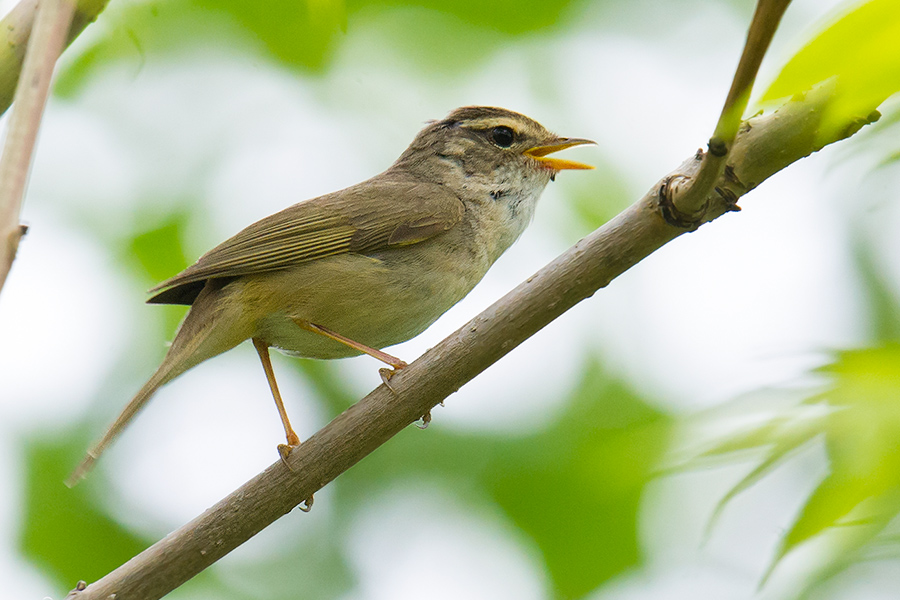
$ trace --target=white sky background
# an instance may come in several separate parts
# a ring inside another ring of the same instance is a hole
[[[124,353],[152,353],[132,346],[152,308],[142,304],[144,290],[121,278],[100,242],[90,238],[78,221],[103,215],[112,229],[133,219],[137,205],[195,180],[214,220],[196,237],[196,255],[257,219],[299,200],[351,185],[387,167],[427,119],[438,118],[460,104],[493,104],[524,112],[561,134],[596,139],[600,147],[571,151],[584,162],[613,159],[636,197],[701,145],[711,132],[743,42],[746,22],[716,2],[685,19],[677,3],[647,3],[647,19],[586,12],[582,33],[559,39],[536,38],[501,52],[469,79],[441,87],[405,67],[375,72],[365,65],[402,63],[363,22],[353,25],[333,68],[319,81],[306,80],[246,55],[210,50],[171,62],[149,60],[138,72],[130,65],[112,68],[72,103],[50,100],[23,218],[32,226],[0,301],[0,573],[13,597],[43,597],[50,587],[15,555],[22,469],[16,441],[27,433],[61,428],[98,401],[101,386]],[[578,372],[586,347],[600,352],[606,366],[666,410],[678,412],[719,404],[747,391],[795,383],[832,348],[851,346],[865,339],[843,223],[842,174],[826,151],[786,170],[740,201],[744,210],[674,241],[539,334],[435,410],[433,426],[514,431],[538,427],[554,414]],[[164,389],[103,460],[135,526],[159,534],[179,526],[274,460],[273,445],[282,435],[255,354],[245,346],[202,365]],[[739,469],[664,480],[650,490],[643,515],[648,566],[599,591],[595,598],[750,598],[781,530],[817,474],[815,456],[763,485],[723,518],[722,535],[700,550],[698,539],[716,499],[741,475]],[[404,576],[452,556],[455,575],[428,589],[428,598],[540,598],[545,585],[535,557],[503,537],[509,525],[467,513],[438,492],[414,496],[428,524],[401,507],[412,501],[400,496],[374,500],[349,539],[351,561],[362,583],[353,599],[419,597],[420,590]],[[420,337],[391,351],[410,361],[577,240],[564,238],[552,224],[566,221],[565,192],[583,173],[563,173],[545,193],[534,225],[471,295]],[[301,438],[325,424],[309,389],[276,358],[279,381]],[[797,47],[799,35],[834,2],[796,0],[769,55],[773,64]],[[340,361],[361,396],[378,383],[377,365],[366,357]],[[267,533],[269,546],[249,545],[228,559],[234,566],[292,543],[290,537]],[[111,417],[150,372],[133,374],[132,389],[101,401]],[[747,539],[747,551],[727,552],[725,539]],[[536,74],[531,59],[538,54],[555,67]],[[386,553],[366,550],[374,537],[385,540]],[[215,456],[204,449],[219,440],[229,440]],[[542,92],[548,85],[562,92],[549,99]],[[325,494],[310,517],[328,508]],[[138,131],[145,141],[138,149],[131,144]]]

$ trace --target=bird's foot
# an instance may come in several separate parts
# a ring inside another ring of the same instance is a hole
[[[398,394],[390,382],[391,378],[396,374],[396,372],[408,366],[403,360],[398,360],[395,362],[391,363],[392,368],[383,367],[378,370],[383,383],[395,396]]]
[[[310,512],[314,502],[314,495],[311,495],[299,505],[296,507],[300,510],[304,512]]]
[[[289,456],[294,449],[300,446],[300,440],[296,433],[290,430],[287,436],[287,443],[278,445],[277,450],[280,457],[281,461],[292,473],[296,473],[296,470],[292,467],[288,461]]]

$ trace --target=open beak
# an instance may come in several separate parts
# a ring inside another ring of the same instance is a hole
[[[569,169],[593,169],[593,166],[573,161],[563,159],[548,157],[549,154],[574,146],[597,143],[591,140],[579,138],[557,138],[551,143],[531,148],[525,151],[524,154],[539,162],[543,167],[557,171]]]

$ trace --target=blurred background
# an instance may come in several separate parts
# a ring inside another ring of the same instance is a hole
[[[275,446],[284,437],[259,362],[249,343],[201,365],[163,389],[81,485],[71,491],[61,484],[86,449],[157,366],[185,308],[144,305],[145,291],[241,228],[292,203],[356,183],[387,168],[424,124],[463,104],[497,105],[525,113],[561,135],[592,138],[599,146],[573,149],[568,156],[598,166],[594,172],[563,172],[543,195],[534,224],[473,292],[423,335],[390,351],[409,362],[638,197],[709,138],[733,74],[755,4],[749,0],[378,1],[115,0],[64,54],[44,120],[22,219],[31,227],[0,300],[0,573],[7,598],[61,598],[80,579],[93,581],[199,513],[277,459]],[[886,104],[882,122],[779,173],[740,202],[743,210],[677,239],[561,318],[435,409],[427,430],[410,427],[318,494],[311,514],[293,512],[170,596],[174,598],[379,600],[404,598],[537,599],[895,598],[900,581],[895,516],[900,509],[899,414],[900,340],[900,208],[896,104]],[[294,425],[305,438],[378,384],[378,363],[366,357],[324,363],[275,356],[275,369]],[[795,0],[762,67],[761,88],[813,36],[850,5],[833,0]]]

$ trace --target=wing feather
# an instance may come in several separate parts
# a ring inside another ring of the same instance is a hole
[[[308,261],[348,252],[365,253],[396,246],[418,243],[450,229],[461,221],[465,209],[459,198],[444,185],[421,182],[371,180],[341,191],[302,202],[254,223],[202,256],[198,261],[180,273],[153,288],[150,303],[191,304],[207,280],[233,277],[288,268]]]

